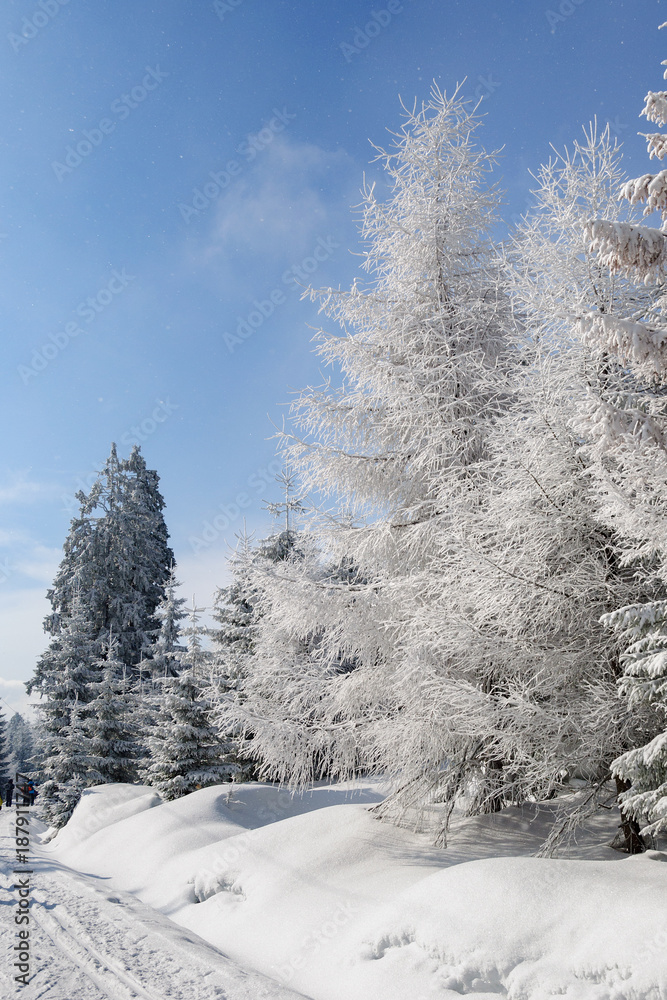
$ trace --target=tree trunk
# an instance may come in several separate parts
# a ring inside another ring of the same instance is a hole
[[[632,818],[626,815],[619,802],[619,807],[621,822],[619,826],[619,832],[610,846],[631,855],[642,853],[646,850],[646,846],[641,836],[639,824]],[[630,787],[630,782],[615,776],[617,796]]]
[[[504,805],[503,786],[503,780],[504,765],[503,761],[496,758],[492,758],[487,761],[489,792],[484,801],[483,808],[483,813],[495,813],[501,811]]]

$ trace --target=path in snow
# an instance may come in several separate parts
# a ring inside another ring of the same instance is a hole
[[[31,983],[25,998],[56,1000],[296,1000],[300,995],[258,974],[244,971],[193,933],[179,927],[128,893],[104,891],[104,881],[76,873],[40,854],[33,821],[33,845],[28,867],[33,869],[30,918]],[[14,850],[13,831],[14,811],[4,807],[0,813],[0,879],[3,889],[0,923],[5,958],[0,965],[0,997],[16,997],[23,988],[14,981],[13,948],[17,943],[15,918],[17,898],[13,885]]]

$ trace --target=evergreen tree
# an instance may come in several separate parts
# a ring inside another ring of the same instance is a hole
[[[66,813],[70,814],[70,792],[65,789],[66,783],[79,774],[78,751],[69,740],[69,729],[74,711],[79,712],[92,698],[91,685],[97,678],[98,644],[93,637],[88,606],[79,593],[73,599],[69,615],[43,655],[38,666],[39,690],[43,700],[37,709],[39,720],[37,732],[38,741],[40,794],[39,802],[45,817],[49,822],[58,823]]]
[[[602,521],[620,534],[619,556],[623,566],[649,580],[653,590],[642,603],[626,604],[603,618],[625,648],[620,661],[625,669],[618,685],[620,695],[638,720],[637,738],[612,764],[627,820],[624,826],[640,850],[639,826],[647,836],[667,830],[667,629],[667,497],[664,490],[667,473],[667,340],[664,282],[667,269],[667,175],[664,170],[624,182],[619,197],[632,206],[644,205],[644,216],[661,213],[662,227],[639,226],[634,218],[620,223],[600,212],[588,220],[584,230],[591,248],[597,251],[599,267],[608,268],[612,275],[641,283],[645,293],[626,316],[603,315],[582,317],[581,335],[616,377],[592,393],[584,431],[589,438],[588,449],[598,493]],[[648,92],[642,114],[660,126],[667,126],[667,92]],[[662,159],[667,155],[667,135],[655,133],[646,136],[650,157]]]
[[[45,622],[45,629],[56,638],[70,617],[75,595],[79,594],[88,603],[88,615],[93,635],[98,642],[107,642],[112,631],[119,645],[119,659],[133,670],[137,667],[157,628],[156,610],[164,595],[173,562],[173,554],[167,543],[168,536],[162,512],[164,501],[159,491],[157,473],[148,469],[138,447],[134,448],[129,459],[119,461],[114,444],[110,456],[88,494],[77,494],[81,507],[79,516],[73,519],[60,568],[48,596],[53,610]],[[29,682],[28,690],[39,689],[48,663],[48,656],[39,663],[34,679]]]
[[[213,647],[211,684],[206,693],[212,704],[212,719],[219,727],[219,735],[228,748],[226,760],[236,765],[236,780],[251,780],[256,777],[256,762],[252,760],[252,738],[250,733],[244,733],[234,725],[229,726],[222,720],[227,710],[227,703],[242,701],[244,697],[243,689],[249,670],[249,660],[254,654],[257,628],[256,595],[252,577],[254,564],[258,557],[251,538],[244,530],[230,559],[232,582],[226,587],[218,589],[213,610],[213,617],[217,625],[208,631]]]
[[[184,667],[189,670],[200,683],[210,676],[212,659],[209,650],[204,648],[203,641],[209,634],[209,628],[200,624],[200,618],[206,608],[196,606],[195,596],[193,595],[192,606],[186,609],[185,613],[188,623],[180,632],[185,639],[187,644],[186,650],[182,655],[181,662]]]
[[[122,782],[130,783],[137,780],[137,758],[140,752],[138,745],[138,724],[137,699],[131,688],[128,668],[118,658],[120,644],[112,637],[104,655],[97,663],[99,679],[89,685],[93,697],[86,707],[81,727],[87,758],[87,769],[83,775],[87,784]]]
[[[4,800],[4,789],[11,772],[10,746],[8,741],[7,724],[5,715],[1,706],[0,709],[0,794],[2,794]]]
[[[12,772],[27,774],[33,770],[32,759],[34,755],[34,740],[32,727],[29,722],[16,712],[10,720],[7,729],[7,756],[10,762]]]
[[[663,600],[623,608],[604,617],[606,624],[615,630],[625,648],[622,657],[625,672],[619,683],[619,691],[633,713],[643,724],[643,737],[649,741],[626,752],[613,762],[613,770],[619,784],[620,797],[625,813],[641,827],[640,835],[650,837],[667,831],[667,601]]]
[[[144,780],[155,787],[165,799],[171,800],[205,786],[229,780],[234,772],[234,765],[226,762],[225,755],[226,748],[209,722],[210,705],[202,693],[202,680],[192,667],[175,677],[168,677],[163,683],[163,696],[157,723],[147,740],[150,757],[143,770]]]
[[[157,686],[159,681],[178,675],[182,668],[182,659],[187,647],[179,642],[182,632],[180,623],[186,618],[186,611],[181,607],[186,603],[186,599],[176,597],[176,589],[179,585],[172,567],[165,589],[165,596],[156,609],[156,617],[159,622],[159,628],[154,635],[154,639],[147,651],[147,657],[142,663],[142,668],[148,671],[153,685]]]

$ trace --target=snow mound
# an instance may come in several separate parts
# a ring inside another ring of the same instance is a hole
[[[217,858],[233,859],[246,851],[255,831],[301,812],[319,812],[334,802],[354,801],[371,802],[381,801],[382,793],[374,782],[357,788],[349,784],[316,787],[294,795],[276,786],[263,784],[234,785],[229,783],[204,788],[176,800],[162,803],[159,808],[120,818],[118,813],[104,804],[115,799],[113,789],[119,789],[119,799],[133,786],[107,785],[92,789],[99,804],[97,828],[85,822],[85,807],[79,819],[83,798],[69,823],[54,841],[52,850],[59,860],[75,868],[117,879],[120,886],[139,895],[142,900],[170,915],[184,906],[195,902],[195,876],[200,869],[209,869]],[[224,846],[231,837],[235,840],[233,848]]]
[[[318,1000],[421,1000],[498,995],[514,1000],[540,1000],[559,995],[574,1000],[667,1000],[667,869],[665,852],[656,851],[628,860],[608,848],[619,818],[601,810],[571,849],[575,859],[546,860],[533,857],[560,806],[556,803],[505,810],[497,815],[455,820],[449,849],[434,849],[427,836],[381,822],[366,807],[382,795],[373,784],[356,789],[322,785],[295,797],[271,785],[213,786],[114,822],[80,840],[55,842],[53,852],[59,861],[109,880],[115,888],[128,890],[220,949],[231,959]],[[100,797],[113,794],[107,785]]]
[[[514,1000],[544,1000],[556,996],[602,1000],[656,1000],[667,996],[667,870],[657,865],[518,858],[473,861],[433,874],[399,896],[389,910],[362,933],[363,942],[357,953],[357,975],[351,974],[349,997],[401,997],[417,987],[426,996],[440,996],[445,989],[459,994],[496,993]]]
[[[117,783],[97,786],[84,790],[71,818],[66,827],[59,831],[52,843],[57,844],[59,850],[66,850],[79,844],[100,830],[161,804],[163,799],[151,787]]]

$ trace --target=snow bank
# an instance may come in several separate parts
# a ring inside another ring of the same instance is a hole
[[[667,865],[627,861],[620,863],[508,858],[474,861],[436,873],[400,895],[392,906],[361,933],[363,943],[352,958],[352,966],[341,985],[350,997],[404,997],[421,991],[424,996],[479,993],[497,993],[519,1000],[544,1000],[557,996],[611,1000],[655,1000],[667,996]],[[667,853],[653,857],[667,861]]]
[[[98,786],[85,792],[69,823],[47,849],[61,861],[75,868],[117,879],[119,886],[139,895],[142,900],[170,915],[185,905],[195,903],[194,874],[209,862],[209,847],[302,812],[318,811],[334,803],[347,801],[378,802],[384,797],[376,782],[357,788],[344,784],[337,786],[320,785],[302,793],[293,795],[273,785],[260,784],[211,786],[170,802],[164,802],[149,788],[135,786],[137,809],[146,791],[154,797],[144,808],[159,802],[159,808],[132,814],[133,786],[123,785]],[[123,819],[120,815],[124,807],[129,811]],[[95,816],[96,825],[90,821],[91,812]],[[213,848],[216,857],[220,849]]]
[[[96,832],[162,803],[162,799],[154,789],[148,787],[121,783],[85,789],[69,823],[53,838],[60,850],[65,850],[79,844]]]
[[[295,798],[267,784],[234,787],[216,786],[120,820],[83,838],[64,838],[69,826],[49,848],[60,861],[113,880],[221,949],[230,957],[318,1000],[415,1000],[496,994],[516,1000],[539,1000],[557,995],[579,1000],[667,1000],[667,865],[655,863],[667,856],[656,852],[628,861],[605,846],[611,840],[619,817],[602,812],[572,851],[579,859],[547,860],[524,856],[535,852],[553,818],[554,803],[456,822],[448,850],[433,849],[425,836],[379,822],[363,804],[381,799],[381,790],[370,785],[351,793],[349,787],[321,786]],[[100,803],[113,798],[113,785],[96,791]],[[70,823],[75,833],[82,820],[76,811]]]

